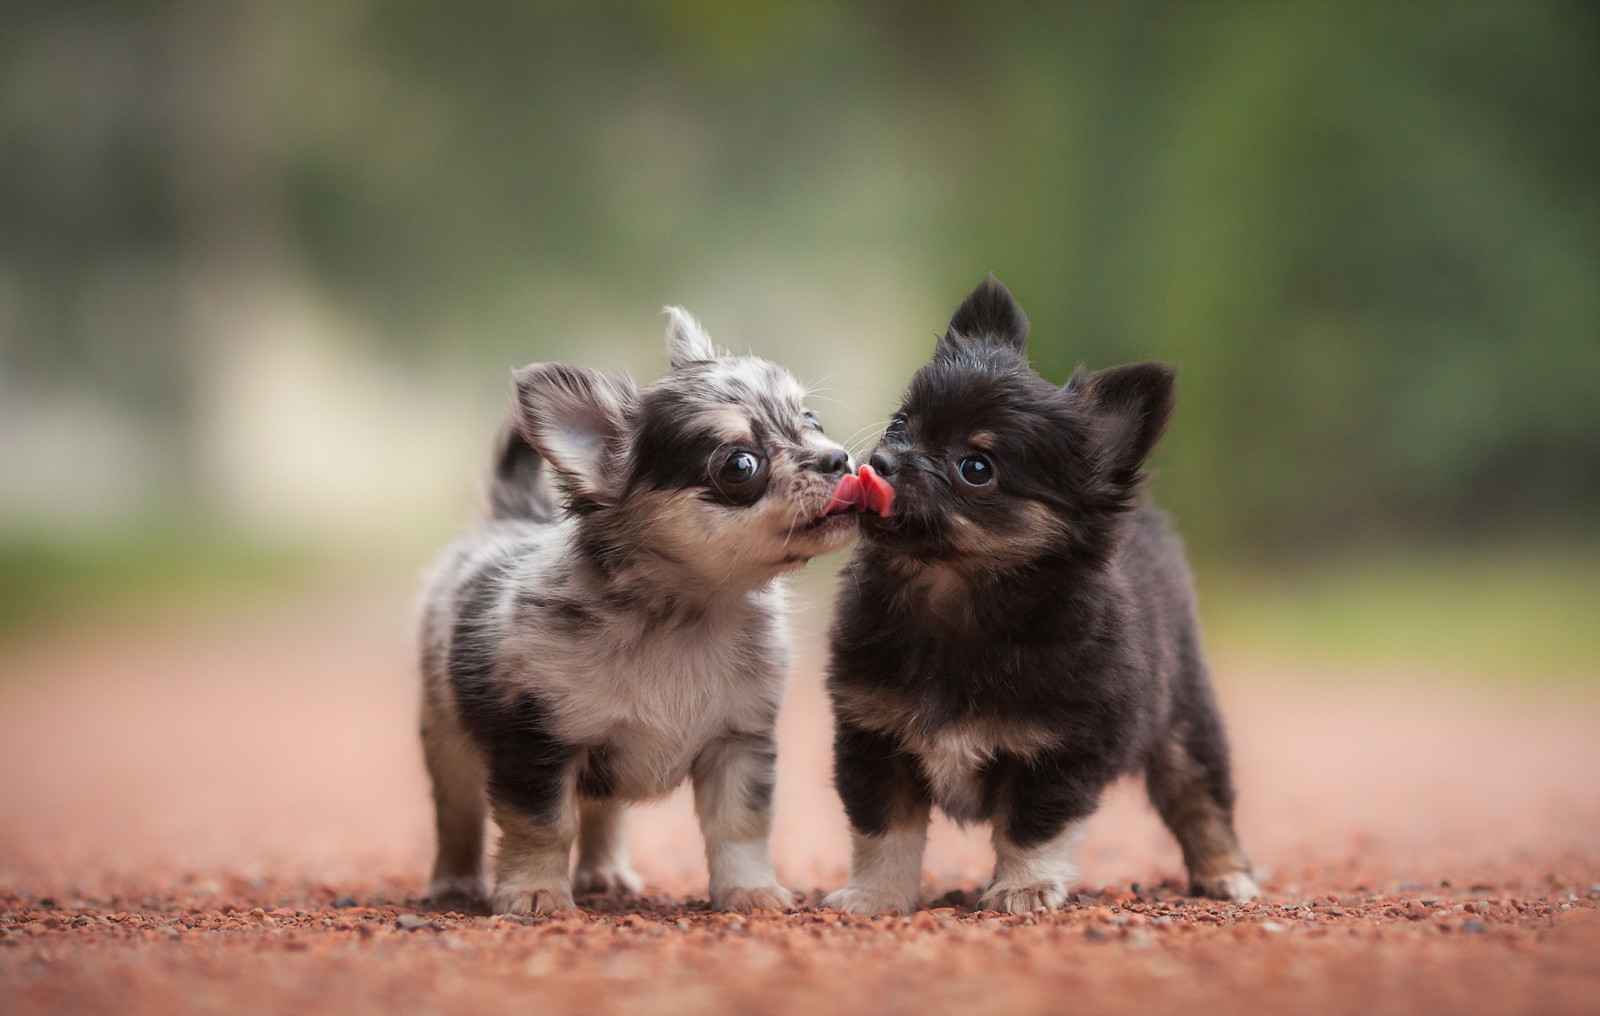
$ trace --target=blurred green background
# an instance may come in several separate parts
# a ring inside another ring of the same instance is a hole
[[[1056,381],[1074,368],[1156,357],[1181,364],[1180,411],[1158,458],[1160,494],[1192,542],[1213,637],[1231,646],[1309,657],[1436,664],[1454,672],[1596,677],[1600,642],[1600,5],[1576,0],[1084,2],[294,2],[9,0],[0,19],[0,639],[119,612],[292,598],[323,582],[404,586],[469,511],[513,365],[557,358],[648,374],[660,368],[661,305],[686,304],[723,344],[783,361],[810,383],[830,432],[864,446],[964,292],[994,270],[1034,320],[1034,363]],[[828,593],[821,568],[807,580],[817,621]]]

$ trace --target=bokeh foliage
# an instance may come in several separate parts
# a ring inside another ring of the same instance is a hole
[[[863,346],[888,347],[908,374],[959,297],[990,269],[1013,287],[1034,321],[1036,365],[1059,381],[1076,365],[1162,357],[1182,364],[1181,418],[1161,456],[1163,495],[1202,550],[1267,559],[1375,541],[1572,533],[1594,525],[1600,474],[1600,7],[1576,0],[877,3],[690,0],[654,3],[180,3],[55,0],[0,5],[0,375],[13,387],[106,397],[168,436],[174,501],[193,483],[189,439],[206,422],[192,362],[206,339],[184,321],[185,266],[292,264],[381,340],[384,356],[423,372],[443,360],[499,365],[525,358],[530,324],[560,330],[596,306],[631,307],[658,294],[808,275],[843,291],[923,279],[918,316],[892,334],[829,336],[841,361]]]

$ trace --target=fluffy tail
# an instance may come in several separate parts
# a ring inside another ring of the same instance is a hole
[[[561,511],[548,476],[545,461],[536,449],[532,447],[512,423],[508,422],[503,426],[497,442],[489,493],[491,516],[497,519],[524,519],[539,522],[552,521]]]

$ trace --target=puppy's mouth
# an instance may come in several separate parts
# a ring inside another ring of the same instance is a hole
[[[859,512],[875,514],[881,517],[889,517],[893,512],[894,491],[892,486],[869,465],[863,464],[856,475],[847,474],[841,479],[819,517],[823,519],[852,512]]]

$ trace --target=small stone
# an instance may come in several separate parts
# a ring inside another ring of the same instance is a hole
[[[690,922],[686,919],[681,918],[675,921],[675,928],[681,931],[686,931],[690,930],[691,926]]]
[[[1257,925],[1264,931],[1271,933],[1280,933],[1288,930],[1288,925],[1274,920],[1269,920]]]
[[[358,905],[357,901],[352,895],[342,895],[335,899],[331,905],[336,908],[343,909],[353,908]]]
[[[412,931],[420,929],[429,923],[417,914],[409,913],[403,913],[396,917],[396,927],[401,930]]]
[[[1481,934],[1487,932],[1487,926],[1484,922],[1477,920],[1466,920],[1461,925],[1461,932],[1469,934]]]

